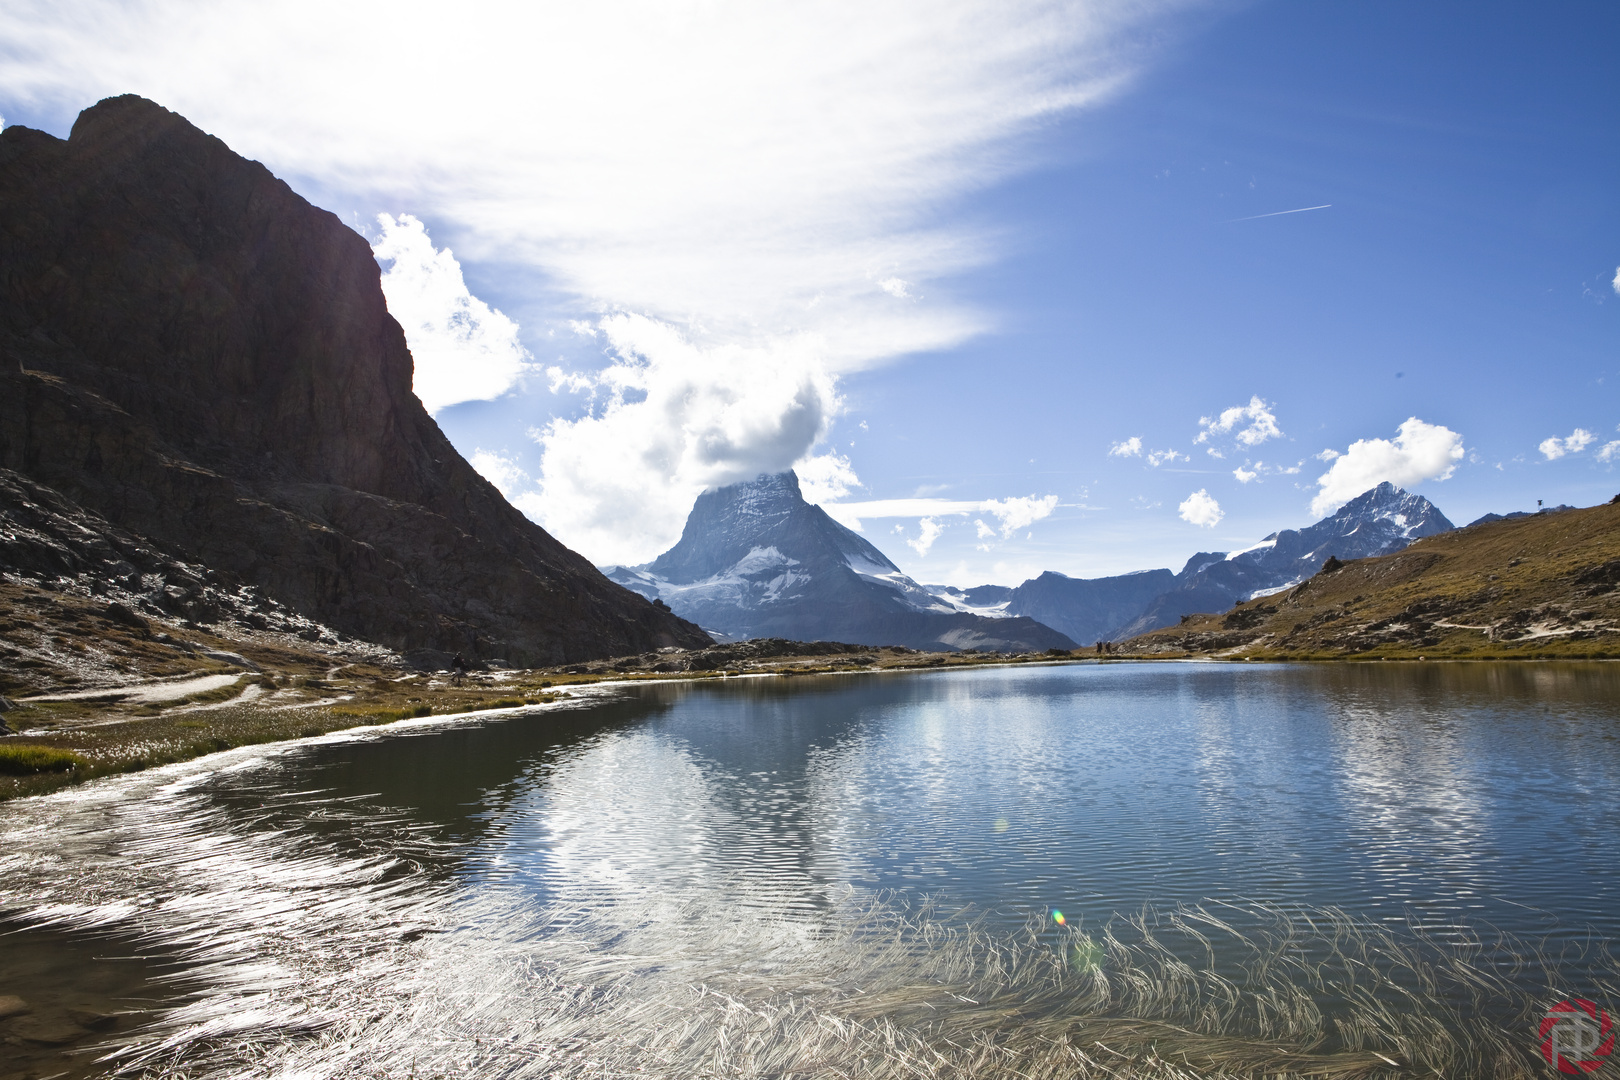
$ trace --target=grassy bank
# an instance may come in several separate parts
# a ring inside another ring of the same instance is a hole
[[[1118,654],[1147,658],[1205,656],[1284,660],[1358,659],[1567,660],[1620,658],[1620,503],[1486,523],[1422,539],[1393,555],[1345,562],[1329,561],[1321,573],[1284,592],[1255,598],[1219,614],[1185,616],[1179,625],[1142,635],[1120,645]]]

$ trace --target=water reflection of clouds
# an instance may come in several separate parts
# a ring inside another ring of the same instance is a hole
[[[1369,903],[1386,909],[1382,917],[1393,921],[1407,917],[1408,909],[1425,923],[1439,928],[1485,906],[1480,898],[1499,889],[1480,851],[1493,843],[1487,792],[1474,766],[1479,757],[1469,749],[1468,716],[1454,713],[1436,714],[1414,699],[1375,703],[1360,695],[1331,705],[1340,781],[1349,813],[1346,838]]]
[[[82,925],[122,925],[209,963],[210,995],[184,1022],[253,1023],[289,1047],[339,988],[367,1024],[379,995],[398,995],[378,971],[417,978],[425,1015],[438,1015],[445,984],[479,993],[514,973],[542,972],[543,935],[560,947],[588,921],[594,937],[577,951],[588,969],[602,941],[683,977],[693,963],[784,968],[820,964],[842,886],[901,887],[1022,913],[1059,906],[1072,920],[1208,896],[1340,905],[1361,916],[1401,918],[1410,903],[1431,928],[1486,918],[1519,932],[1545,929],[1528,904],[1613,934],[1619,877],[1609,853],[1620,830],[1620,689],[1606,664],[1568,671],[1452,666],[1436,671],[1210,665],[1118,665],[647,690],[641,703],[568,728],[563,710],[399,736],[398,729],[280,750],[242,751],[8,805],[0,825],[0,906]],[[421,969],[424,954],[444,961],[437,973]]]
[[[498,812],[475,854],[491,876],[523,881],[535,895],[595,906],[735,894],[741,907],[824,908],[843,886],[939,895],[989,906],[1016,919],[1050,905],[1102,915],[1152,901],[1231,899],[1338,904],[1399,920],[1411,905],[1437,926],[1485,906],[1494,920],[1503,912],[1489,897],[1561,907],[1544,882],[1527,884],[1559,844],[1576,863],[1595,843],[1567,818],[1582,802],[1613,818],[1614,741],[1593,718],[1593,689],[1553,673],[1362,671],[1199,664],[1178,669],[1130,667],[1034,669],[744,684],[657,691],[665,707],[638,723],[595,734],[547,758]],[[1572,768],[1554,771],[1566,739]],[[1550,843],[1535,833],[1548,827],[1565,834]]]
[[[643,728],[608,733],[586,741],[546,767],[525,796],[507,809],[503,842],[487,854],[520,878],[530,880],[547,899],[601,904],[639,899],[649,894],[677,894],[697,886],[720,858],[727,839],[743,824],[721,803],[716,784],[686,746]]]
[[[734,908],[806,913],[823,907],[840,878],[825,875],[816,822],[806,809],[809,763],[849,737],[851,718],[823,684],[792,695],[756,683],[710,688],[648,688],[674,706],[638,726],[600,733],[536,765],[472,859],[488,877],[516,881],[540,897],[600,910],[617,906],[643,911],[651,901],[669,910],[718,897],[730,897]]]
[[[1212,863],[1213,877],[1226,881],[1253,881],[1255,865],[1266,865],[1273,883],[1264,899],[1275,900],[1298,890],[1302,850],[1310,846],[1308,753],[1302,755],[1285,724],[1265,725],[1266,737],[1257,739],[1254,718],[1246,715],[1247,696],[1236,686],[1229,696],[1201,696],[1191,701],[1191,764],[1201,801],[1200,828],[1204,859]]]

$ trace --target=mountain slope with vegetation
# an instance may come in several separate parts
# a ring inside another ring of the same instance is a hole
[[[1141,635],[1119,645],[1118,654],[1149,656],[1208,656],[1256,658],[1611,658],[1620,657],[1620,499],[1611,504],[1482,523],[1417,540],[1399,553],[1351,561],[1328,560],[1322,571],[1284,593],[1252,599],[1223,614],[1189,615],[1177,626]]]

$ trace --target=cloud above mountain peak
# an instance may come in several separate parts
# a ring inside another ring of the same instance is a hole
[[[1356,496],[1386,481],[1406,488],[1424,481],[1449,479],[1466,454],[1461,434],[1412,416],[1400,425],[1393,440],[1377,438],[1356,440],[1346,451],[1331,458],[1331,468],[1316,481],[1320,489],[1311,502],[1311,512],[1318,517],[1324,516]]]

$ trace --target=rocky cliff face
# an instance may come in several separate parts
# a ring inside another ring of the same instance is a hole
[[[541,664],[708,643],[701,631],[614,584],[515,510],[457,454],[412,392],[412,362],[402,331],[386,310],[378,269],[366,242],[332,215],[310,205],[264,169],[156,104],[128,95],[85,110],[66,141],[19,126],[0,131],[0,462],[113,522],[247,584],[311,618],[399,649],[430,649]]]
[[[712,631],[733,639],[777,637],[928,649],[967,649],[1024,652],[1074,646],[1066,636],[1028,618],[987,618],[958,610],[910,579],[870,543],[803,499],[796,475],[790,471],[702,493],[695,504],[679,542],[653,562],[637,568],[610,568],[611,578],[666,603],[675,611]]]

